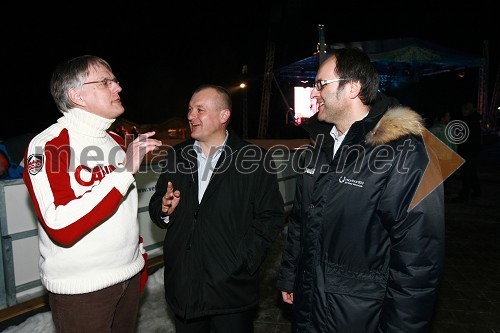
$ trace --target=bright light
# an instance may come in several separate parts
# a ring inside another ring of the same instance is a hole
[[[305,118],[309,118],[317,112],[316,105],[316,100],[310,98],[312,87],[297,87],[297,85],[294,89],[294,111],[296,117]]]
[[[246,87],[246,84],[244,83],[240,83],[239,87],[240,85],[240,89],[241,87],[242,89]]]

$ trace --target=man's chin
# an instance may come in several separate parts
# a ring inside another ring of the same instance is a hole
[[[115,106],[114,111],[115,109],[115,115],[116,113],[118,117],[119,116],[123,114],[125,110],[123,106],[121,104],[120,102],[120,104]]]

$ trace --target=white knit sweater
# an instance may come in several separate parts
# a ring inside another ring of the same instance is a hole
[[[29,145],[25,162],[24,180],[28,189],[39,219],[40,273],[42,283],[49,291],[60,294],[78,294],[96,291],[129,279],[140,271],[145,263],[139,247],[139,228],[137,216],[138,202],[136,186],[134,176],[120,165],[124,161],[125,152],[118,142],[107,131],[113,121],[76,108],[66,113],[54,124],[35,137]]]

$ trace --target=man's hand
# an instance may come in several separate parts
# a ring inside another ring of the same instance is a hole
[[[168,215],[172,214],[180,201],[180,196],[181,194],[179,190],[174,190],[172,182],[169,181],[167,187],[167,191],[163,197],[162,200],[162,212],[167,215]]]
[[[281,294],[282,294],[282,298],[284,302],[289,304],[293,304],[293,293],[287,292],[282,291]]]
[[[137,173],[140,167],[142,161],[145,155],[150,152],[157,149],[162,144],[161,141],[154,139],[149,139],[156,133],[153,131],[141,134],[139,134],[138,137],[129,144],[126,151],[126,155],[124,163],[125,168],[133,174]]]

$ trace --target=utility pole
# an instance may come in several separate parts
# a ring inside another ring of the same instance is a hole
[[[322,24],[318,24],[318,30],[319,36],[318,40],[319,40],[317,49],[319,53],[319,65],[321,65],[326,58],[326,46],[324,29],[324,25]]]
[[[488,89],[488,85],[489,77],[488,78],[489,70],[489,54],[488,41],[483,41],[483,53],[485,57],[485,61],[484,65],[480,67],[478,73],[479,91],[478,95],[477,108],[481,117],[482,126],[486,127],[491,119],[489,119],[488,95],[489,93]]]
[[[258,130],[258,138],[262,139],[266,138],[269,121],[269,110],[271,87],[272,82],[273,78],[273,69],[275,50],[275,44],[273,40],[273,35],[272,28],[270,28],[269,32],[266,56],[264,76],[263,82],[261,103],[260,110],[260,114]]]
[[[248,85],[247,78],[248,68],[245,64],[242,68],[242,75],[244,87],[241,87],[243,95],[242,122],[242,137],[245,139],[249,138],[248,137]]]
[[[497,69],[496,79],[495,80],[492,97],[490,105],[489,116],[488,121],[489,119],[489,125],[494,128],[496,126],[498,118],[497,116],[498,114],[498,106],[500,103],[500,64]]]

